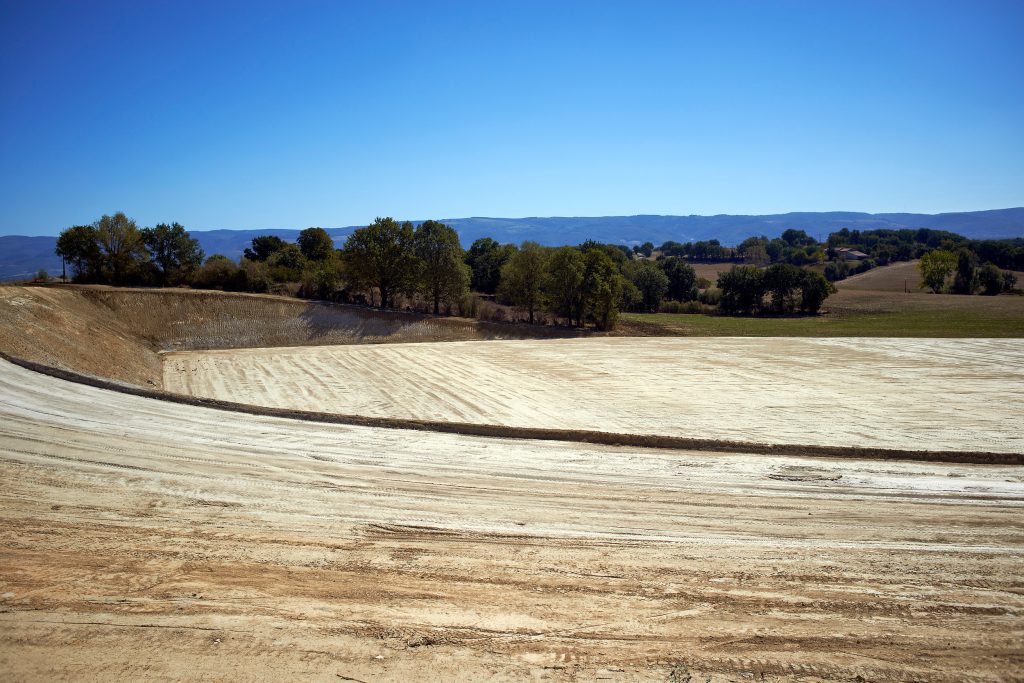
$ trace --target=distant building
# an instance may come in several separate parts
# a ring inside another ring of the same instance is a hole
[[[844,247],[835,249],[837,256],[846,260],[864,260],[869,258],[868,255],[860,251],[854,249]]]

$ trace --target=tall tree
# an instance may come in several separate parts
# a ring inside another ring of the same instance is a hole
[[[622,290],[623,279],[616,264],[605,250],[589,250],[584,257],[583,305],[587,314],[592,317],[598,329],[609,330],[614,327],[618,317],[618,304]],[[664,278],[662,272],[655,267],[654,271]]]
[[[71,227],[61,232],[56,243],[56,253],[72,266],[74,280],[79,281],[95,281],[100,278],[102,263],[102,255],[95,226],[89,225]]]
[[[978,287],[979,281],[977,265],[977,258],[973,252],[966,248],[961,248],[957,253],[957,259],[956,272],[952,287],[952,293],[972,295]]]
[[[800,309],[805,313],[817,313],[825,299],[831,294],[837,292],[836,287],[821,274],[811,271],[804,271],[801,286],[801,296]]]
[[[197,240],[192,238],[182,225],[175,222],[170,225],[161,223],[153,228],[143,228],[141,232],[144,245],[150,253],[153,263],[159,268],[161,285],[167,285],[173,280],[182,280],[188,278],[203,262],[204,254]]]
[[[500,282],[502,269],[515,253],[516,247],[510,244],[501,244],[489,237],[484,237],[476,240],[467,252],[465,260],[472,270],[471,286],[474,291],[490,294],[496,293]]]
[[[658,264],[652,261],[646,260],[626,262],[624,269],[624,275],[630,280],[640,293],[640,306],[643,311],[650,312],[656,311],[669,288],[670,282],[669,278]],[[671,261],[678,261],[674,257]]]
[[[785,263],[778,263],[770,266],[764,271],[762,281],[765,292],[771,295],[771,307],[773,311],[780,313],[795,308],[794,294],[801,286],[804,280],[804,272],[801,268]]]
[[[951,252],[944,250],[935,250],[923,255],[917,265],[922,277],[920,288],[928,287],[935,293],[941,292],[949,275],[953,273],[957,265],[957,256]]]
[[[329,259],[334,253],[334,246],[333,241],[329,234],[321,228],[317,227],[312,227],[301,231],[296,241],[303,256],[310,261],[324,261]]]
[[[467,292],[470,278],[470,267],[464,263],[464,255],[456,230],[440,222],[429,220],[421,224],[415,231],[413,237],[413,250],[420,263],[419,276],[420,291],[432,302],[434,315],[439,314],[441,303],[449,304],[459,299]]]
[[[569,320],[570,325],[582,326],[584,313],[584,290],[585,264],[583,256],[579,249],[566,246],[554,250],[549,259],[545,281],[545,294],[552,312]]]
[[[96,224],[98,242],[103,251],[105,263],[110,273],[111,281],[115,284],[123,284],[131,272],[148,257],[142,234],[134,220],[129,218],[122,212],[117,212],[112,216],[104,215]]]
[[[525,241],[502,268],[498,293],[500,297],[510,302],[515,306],[527,311],[529,324],[534,324],[536,311],[540,309],[544,301],[544,285],[548,251],[535,242]]]
[[[722,311],[730,313],[750,313],[761,306],[764,294],[764,282],[763,271],[753,266],[735,266],[728,271],[720,273],[717,281],[718,287],[721,291],[720,307]]]
[[[286,243],[279,237],[271,235],[253,237],[251,243],[253,247],[244,249],[244,256],[247,260],[260,262],[266,261],[276,252],[283,248]]]
[[[412,290],[418,270],[418,261],[413,250],[413,225],[408,222],[400,224],[392,218],[378,218],[369,226],[355,230],[347,239],[342,251],[348,275],[357,286],[378,289],[380,294],[380,308],[390,307],[394,293]]]
[[[688,301],[695,300],[698,294],[697,281],[697,276],[693,267],[679,257],[663,259],[660,263],[668,279],[668,288],[666,294],[667,299],[679,301]]]

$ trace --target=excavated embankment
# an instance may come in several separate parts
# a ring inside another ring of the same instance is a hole
[[[506,325],[397,312],[382,312],[356,307],[304,301],[286,297],[178,289],[149,290],[86,286],[0,286],[0,350],[13,356],[59,368],[142,386],[162,387],[160,351],[256,347],[530,338],[578,335],[571,330]]]

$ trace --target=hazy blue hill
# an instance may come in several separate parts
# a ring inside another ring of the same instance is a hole
[[[24,279],[32,277],[41,269],[45,270],[52,276],[59,276],[61,272],[61,260],[54,252],[56,237],[48,236],[0,236],[0,280],[17,279]]]
[[[630,244],[650,241],[657,245],[669,240],[681,242],[717,238],[725,245],[733,245],[752,235],[778,236],[786,228],[803,229],[813,236],[822,238],[839,229],[917,228],[925,227],[952,231],[973,238],[1000,238],[1024,236],[1024,207],[1006,209],[929,215],[905,213],[872,214],[855,212],[799,212],[771,215],[660,216],[651,215],[597,217],[458,218],[442,220],[457,229],[465,248],[478,238],[488,236],[500,241],[518,243],[528,239],[547,245],[577,244],[586,240]],[[53,254],[55,237],[0,236],[0,279],[32,277],[41,267],[53,275],[60,274],[61,260]],[[255,229],[191,231],[208,255],[221,254],[237,260],[254,236],[272,234],[291,242],[298,236],[299,229]],[[339,247],[355,227],[327,228]]]

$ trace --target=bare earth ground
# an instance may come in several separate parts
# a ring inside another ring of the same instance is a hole
[[[483,339],[511,339],[578,335],[575,330],[506,325],[316,303],[286,297],[181,289],[122,289],[99,286],[33,287],[0,285],[0,349],[14,356],[62,368],[144,386],[160,387],[162,365],[156,353],[163,350],[204,348],[280,346],[315,344],[356,344]]]
[[[5,680],[495,680],[846,681],[1013,681],[1024,671],[1024,476],[1019,468],[708,454],[495,439],[306,423],[154,401],[63,382],[0,361],[0,670]]]
[[[173,353],[165,355],[163,385],[172,392],[266,406],[359,415],[691,437],[744,442],[866,447],[917,450],[950,450],[1024,453],[1024,436],[1020,423],[1024,401],[1024,339],[999,339],[627,338],[590,338],[569,340],[494,341],[232,350]]]

